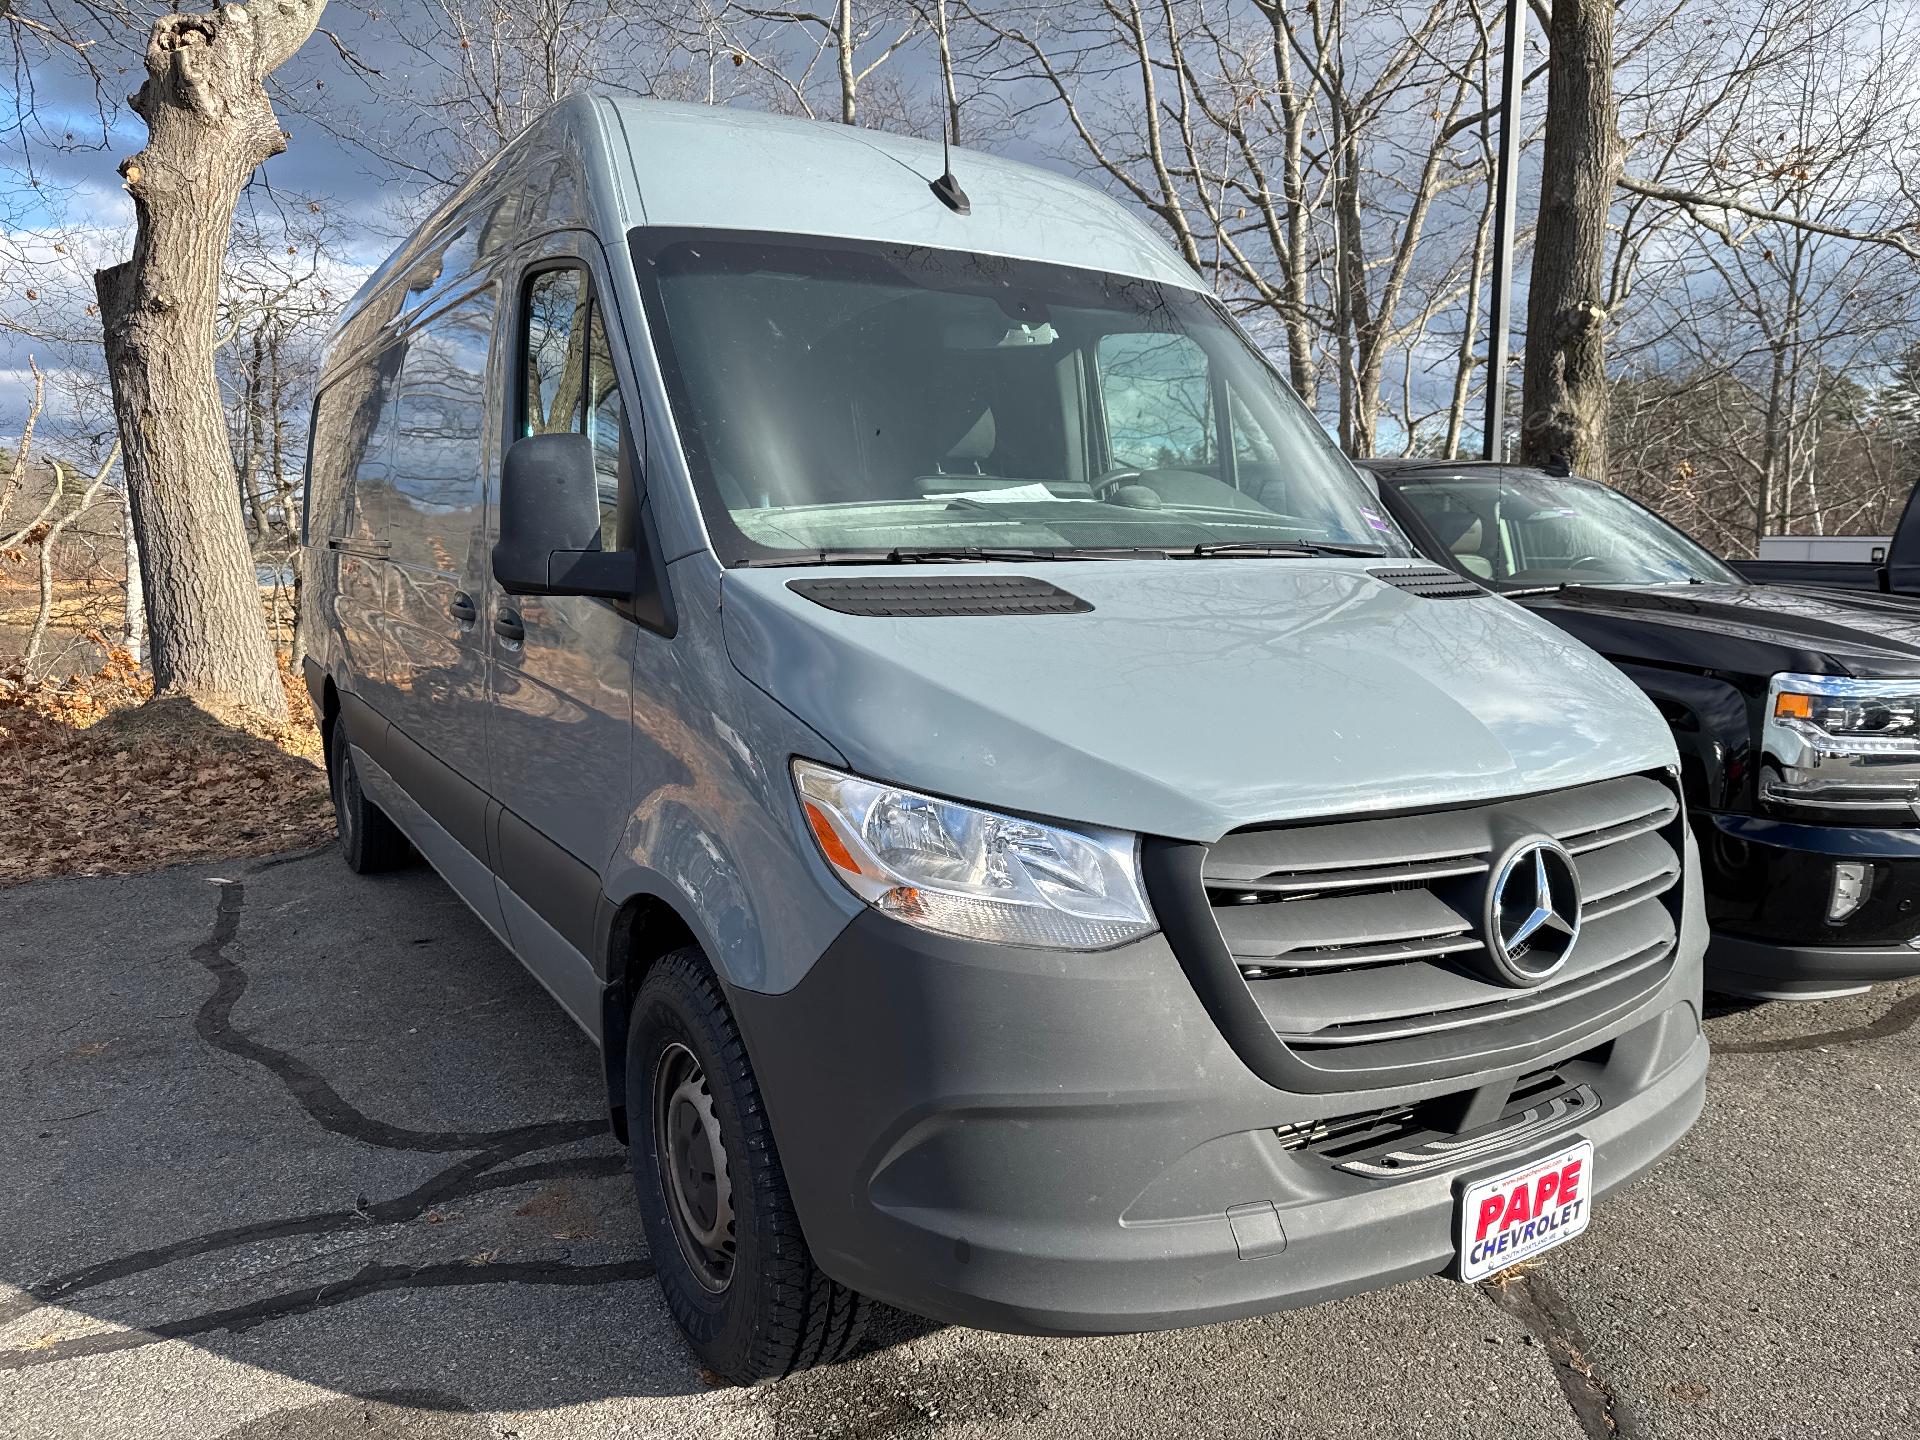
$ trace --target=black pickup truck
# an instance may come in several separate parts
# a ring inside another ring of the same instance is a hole
[[[1753,583],[1654,514],[1616,491],[1584,479],[1513,466],[1449,461],[1369,460],[1382,503],[1429,557],[1506,595],[1612,660],[1648,694],[1674,729],[1713,933],[1707,959],[1710,988],[1760,998],[1817,999],[1920,973],[1920,598]]]
[[[1909,497],[1901,519],[1881,561],[1869,562],[1799,560],[1734,560],[1727,562],[1741,575],[1754,582],[1920,596],[1920,510],[1914,502],[1920,497],[1920,486]]]

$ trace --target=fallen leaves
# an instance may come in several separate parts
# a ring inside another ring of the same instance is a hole
[[[149,681],[123,652],[115,651],[98,673],[55,682],[30,680],[17,673],[0,675],[0,813],[7,817],[5,844],[0,846],[0,885],[56,875],[128,874],[180,863],[309,848],[332,837],[333,823],[320,746],[304,687],[282,666],[290,716],[287,721],[210,709],[182,696],[151,698]]]

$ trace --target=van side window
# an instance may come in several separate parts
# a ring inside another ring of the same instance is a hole
[[[619,544],[619,481],[626,420],[613,363],[607,330],[585,269],[571,266],[539,271],[527,283],[521,321],[524,362],[521,434],[583,433],[592,440],[600,495],[603,548],[613,549]]]
[[[314,541],[338,540],[364,545],[385,539],[388,507],[385,502],[390,444],[394,433],[395,407],[404,343],[394,342],[346,369],[317,396],[311,442],[308,508]]]
[[[490,287],[437,313],[410,336],[402,380],[392,458],[393,499],[389,537],[393,559],[444,573],[458,573],[482,503],[486,365],[494,311],[494,294]]]
[[[1145,469],[1212,470],[1216,465],[1212,395],[1206,354],[1186,335],[1144,331],[1103,335],[1099,341],[1096,354],[1099,382],[1107,420],[1110,464]]]
[[[304,540],[310,545],[348,537],[352,496],[348,482],[350,468],[346,465],[343,445],[350,407],[348,387],[338,381],[319,392],[314,404],[305,499],[306,516]]]

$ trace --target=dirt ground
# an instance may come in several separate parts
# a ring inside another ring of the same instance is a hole
[[[0,847],[0,886],[57,875],[129,874],[217,856],[248,856],[305,848],[330,838],[332,822],[319,738],[304,687],[282,662],[290,719],[284,722],[210,711],[183,698],[151,699],[151,681],[121,652],[113,651],[93,674],[35,679],[0,669],[0,813],[7,817],[5,842]]]

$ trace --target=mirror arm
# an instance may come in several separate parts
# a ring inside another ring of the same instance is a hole
[[[631,550],[606,551],[596,550],[556,550],[549,553],[549,593],[557,595],[578,595],[620,600],[631,600],[638,581],[637,555]]]
[[[500,564],[501,547],[496,546],[495,579],[508,594],[563,596],[577,595],[631,602],[641,574],[637,554],[631,550],[558,550],[547,552],[546,583],[524,583],[510,577],[522,567],[510,564],[504,567]]]

